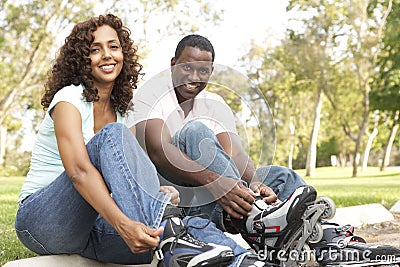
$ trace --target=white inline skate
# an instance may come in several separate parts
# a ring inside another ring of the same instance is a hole
[[[275,205],[267,205],[261,198],[257,199],[253,205],[253,209],[250,216],[240,220],[236,219],[230,219],[228,215],[225,216],[224,224],[227,231],[233,233],[240,233],[250,246],[263,257],[272,262],[281,266],[298,266],[307,260],[306,254],[309,249],[307,242],[311,236],[312,242],[317,242],[322,239],[323,233],[322,228],[320,223],[321,219],[328,219],[334,216],[335,208],[330,199],[325,198],[321,198],[316,201],[316,190],[311,186],[306,185],[296,189],[294,193],[286,200]]]

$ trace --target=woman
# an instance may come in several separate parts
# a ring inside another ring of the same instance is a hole
[[[155,169],[138,144],[132,133],[123,124],[141,69],[129,31],[116,16],[109,14],[90,19],[75,26],[61,48],[49,75],[41,103],[46,113],[38,132],[32,155],[30,170],[24,183],[19,198],[19,207],[15,223],[16,232],[21,242],[31,250],[41,255],[71,253],[105,262],[125,264],[151,263],[155,247],[167,267],[185,258],[185,265],[207,264],[224,266],[233,261],[233,252],[228,246],[207,244],[192,237],[179,218],[179,209],[172,205],[179,203],[179,195],[173,187],[160,187]],[[233,240],[227,238],[211,224],[204,226],[204,219],[194,217],[191,223],[198,228],[203,223],[203,231],[193,230],[199,237],[209,235],[234,248],[236,255],[243,254],[245,250],[237,247]]]

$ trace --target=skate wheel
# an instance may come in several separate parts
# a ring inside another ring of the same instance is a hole
[[[320,222],[317,222],[314,227],[311,234],[308,239],[308,242],[311,243],[316,243],[322,240],[323,236],[323,230],[322,226]]]
[[[324,212],[321,215],[321,219],[325,220],[329,220],[333,218],[336,212],[336,207],[333,200],[330,198],[325,196],[321,196],[320,198],[319,196],[315,203],[318,204],[324,204],[325,206]]]

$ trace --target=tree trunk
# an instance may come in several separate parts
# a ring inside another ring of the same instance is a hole
[[[360,126],[359,131],[356,142],[356,146],[354,154],[353,168],[353,172],[352,176],[357,178],[358,172],[358,168],[361,148],[363,136],[366,131],[368,123],[369,112],[370,110],[369,100],[369,96],[370,88],[367,79],[364,79],[363,103],[363,119]]]
[[[359,133],[357,137],[355,153],[354,152],[355,159],[353,163],[353,177],[357,177],[358,167],[358,161],[360,154],[363,136],[367,128],[368,124],[368,118],[370,109],[369,102],[369,93],[371,89],[369,85],[369,80],[374,74],[378,55],[380,42],[384,34],[384,27],[386,23],[387,18],[392,9],[392,0],[389,0],[387,8],[384,12],[380,23],[378,26],[375,38],[376,42],[373,46],[375,51],[369,57],[365,57],[360,63],[360,65],[356,63],[358,72],[359,81],[362,81],[363,99],[363,119],[359,128]],[[360,17],[363,22],[365,22],[368,20],[367,11],[368,1],[364,1],[364,14]],[[361,30],[358,34],[360,43],[368,41],[362,37],[365,33],[364,34]],[[370,52],[374,49],[369,48]]]
[[[362,162],[362,170],[363,172],[367,170],[369,156],[373,141],[377,135],[378,133],[378,128],[379,116],[378,114],[374,114],[375,120],[374,127],[372,133],[368,134],[368,140],[365,149]]]
[[[291,169],[293,168],[292,161],[293,163],[294,146],[295,146],[294,141],[295,126],[293,121],[293,117],[291,115],[290,120],[289,128],[290,130],[290,146],[289,151],[288,164],[288,168]]]
[[[378,133],[377,127],[376,129],[375,127],[370,135],[369,133],[369,136],[365,149],[362,162],[362,171],[366,171],[367,169],[369,156],[373,141],[377,135]]]
[[[311,132],[309,145],[307,154],[306,169],[306,176],[313,177],[314,177],[315,173],[316,164],[317,148],[317,143],[318,135],[320,127],[321,114],[323,103],[323,93],[322,89],[320,89],[317,95],[316,104],[314,111],[314,121],[313,126]]]
[[[288,160],[288,167],[289,169],[293,169],[293,159],[294,147],[294,143],[291,139],[290,144],[290,148]]]
[[[5,125],[0,125],[0,166],[3,166],[5,161],[6,144],[7,140],[7,127],[3,126]]]
[[[394,140],[397,132],[400,125],[399,120],[399,115],[400,111],[396,111],[396,112],[392,128],[391,129],[390,133],[385,149],[384,155],[380,169],[380,171],[384,171],[387,166],[389,165],[391,152]]]

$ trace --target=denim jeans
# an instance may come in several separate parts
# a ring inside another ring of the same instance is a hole
[[[242,179],[236,166],[232,159],[227,155],[219,143],[214,133],[206,126],[201,122],[193,120],[184,125],[180,131],[174,135],[172,142],[176,146],[182,151],[186,153],[190,158],[209,170],[226,177],[241,181],[244,185],[248,185]],[[222,221],[222,214],[223,210],[216,202],[214,197],[203,187],[192,187],[181,185],[177,185],[179,191],[188,215],[194,215],[204,213],[211,215],[212,219],[221,230],[225,230]],[[257,169],[256,172],[261,181],[275,192],[280,200],[286,200],[300,185],[305,185],[305,181],[296,173],[292,170],[285,167],[275,166],[264,166]],[[167,180],[171,180],[171,178],[161,172],[161,175],[164,177],[161,181],[168,184]]]
[[[73,185],[65,171],[50,184],[32,194],[19,205],[15,223],[16,233],[21,242],[28,248],[41,255],[60,254],[79,254],[85,257],[101,261],[122,264],[139,264],[152,262],[152,252],[133,254],[115,229],[102,218],[82,197]],[[134,137],[127,127],[118,123],[112,123],[107,125],[92,138],[86,146],[91,162],[100,172],[113,198],[122,211],[133,220],[141,222],[153,228],[157,228],[161,222],[165,207],[170,199],[170,195],[159,192],[159,182],[155,168]],[[228,238],[211,223],[203,231],[193,230],[193,235],[200,240],[229,246],[233,249],[236,255],[242,255],[247,251]],[[197,226],[205,225],[205,219],[195,217],[190,220],[190,225]]]

